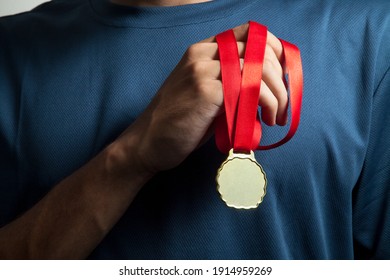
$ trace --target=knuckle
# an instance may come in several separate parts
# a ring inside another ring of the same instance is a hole
[[[266,71],[266,69],[274,68],[274,63],[272,59],[268,56],[265,56],[264,59],[263,63],[263,67]]]
[[[194,88],[195,86],[195,91],[197,94],[198,95],[202,97],[207,97],[207,96],[212,90],[212,86],[211,88],[210,83],[205,80],[199,80],[195,83]]]
[[[264,63],[267,67],[271,67],[277,70],[281,69],[281,65],[279,60],[278,59],[276,54],[272,48],[268,44],[265,51],[264,62]]]
[[[193,75],[198,76],[200,76],[203,72],[204,74],[205,67],[203,62],[199,61],[194,61],[194,62],[190,64],[190,71]]]
[[[198,56],[200,48],[201,48],[201,43],[196,43],[188,47],[187,51],[186,52],[186,57],[191,60],[192,59],[196,58]]]
[[[268,32],[267,41],[267,46],[269,46],[277,56],[278,57],[282,54],[283,50],[283,48],[282,44],[278,38],[274,35],[272,33]]]
[[[283,48],[282,44],[278,38],[275,43],[275,47],[274,47],[276,52],[279,54],[281,54],[283,52]]]
[[[222,106],[223,100],[222,84],[220,81],[214,80],[204,80],[198,84],[198,92],[199,96],[198,97],[202,99],[205,103],[206,104],[213,104],[217,106]]]
[[[265,54],[265,56],[268,56],[272,54],[273,53],[273,49],[271,44],[270,43],[266,43]]]

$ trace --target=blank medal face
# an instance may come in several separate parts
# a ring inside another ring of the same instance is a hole
[[[222,199],[228,206],[240,209],[247,209],[256,208],[262,201],[266,191],[266,176],[261,166],[256,161],[252,152],[249,154],[237,154],[230,152],[229,156],[225,162],[222,165],[218,171],[217,178],[217,187]]]

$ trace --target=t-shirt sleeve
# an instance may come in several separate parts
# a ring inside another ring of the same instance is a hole
[[[19,104],[21,88],[20,84],[22,73],[22,69],[18,67],[23,58],[23,54],[16,54],[14,40],[15,36],[12,36],[11,29],[8,25],[8,18],[0,18],[0,36],[1,40],[0,47],[0,227],[9,222],[16,210],[15,198],[17,195],[17,172],[16,149],[15,140],[16,142],[19,114]]]
[[[353,226],[355,258],[360,259],[390,259],[390,108],[390,68],[388,68],[374,94],[372,108],[372,115],[370,123],[370,136],[364,166],[358,183],[354,191]]]

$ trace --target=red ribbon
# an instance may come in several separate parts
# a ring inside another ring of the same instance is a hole
[[[285,68],[287,69],[289,96],[291,111],[291,124],[288,133],[283,139],[276,143],[264,146],[259,146],[261,139],[261,124],[257,109],[260,91],[264,56],[267,38],[267,27],[250,20],[244,60],[244,64],[241,75],[240,60],[235,36],[233,30],[228,30],[216,36],[219,52],[223,85],[225,113],[217,118],[216,133],[216,141],[218,149],[225,154],[232,148],[237,152],[248,153],[252,150],[265,150],[275,148],[285,143],[291,139],[295,133],[299,124],[302,100],[303,82],[302,66],[299,49],[291,43],[281,40],[284,54]]]

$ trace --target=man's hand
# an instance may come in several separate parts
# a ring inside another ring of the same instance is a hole
[[[177,66],[164,83],[154,99],[146,110],[128,130],[118,139],[126,148],[128,153],[140,163],[145,170],[152,173],[172,168],[179,164],[194,150],[209,131],[217,115],[221,113],[221,108],[223,104],[223,97],[220,64],[218,53],[218,47],[214,36],[205,40],[190,46]],[[285,125],[287,120],[287,92],[283,80],[283,70],[281,65],[282,55],[282,46],[280,42],[275,36],[268,32],[268,36],[263,69],[263,76],[259,104],[262,108],[262,120],[269,125]],[[245,51],[247,33],[249,24],[245,24],[233,29],[236,37],[241,60]]]

